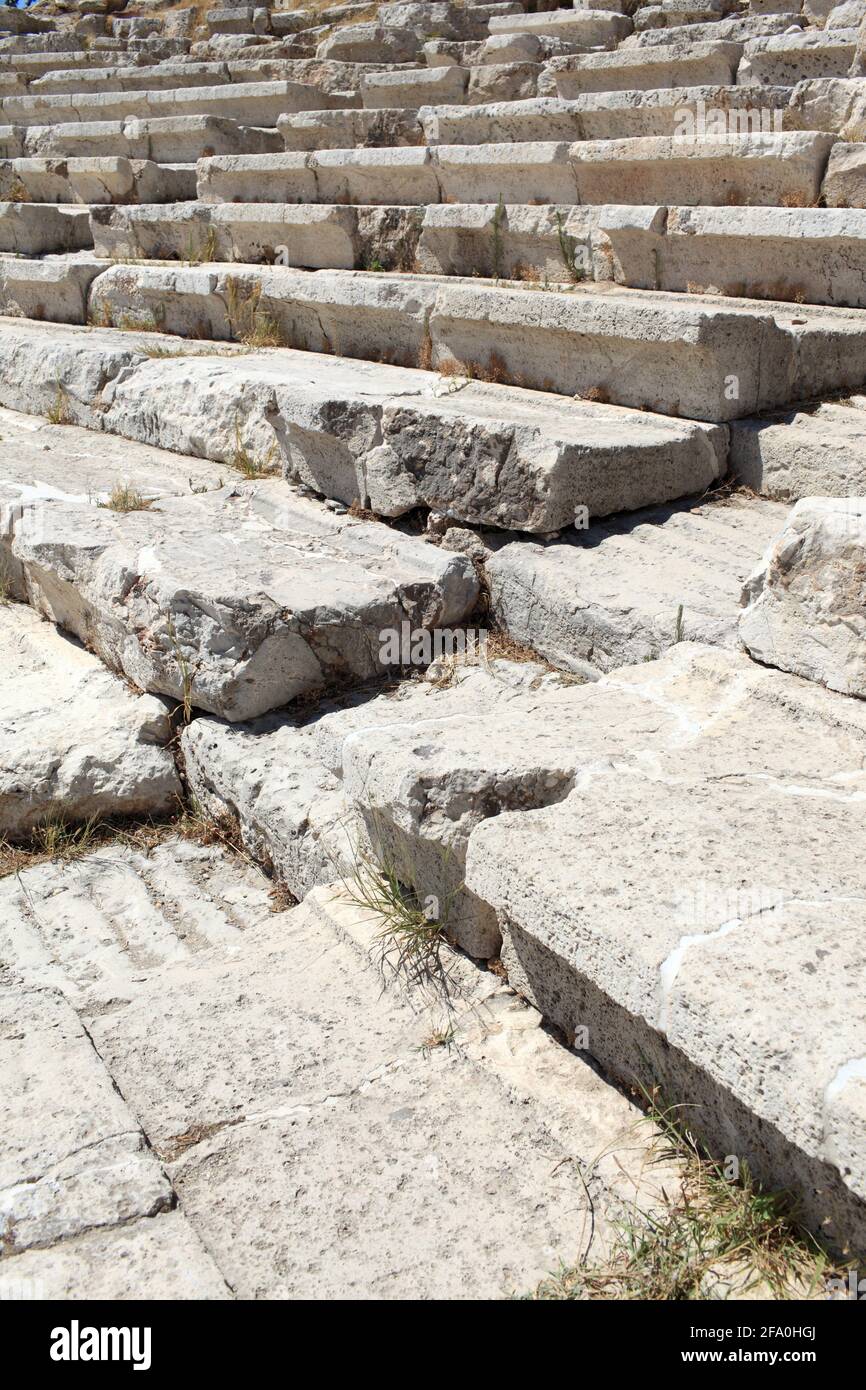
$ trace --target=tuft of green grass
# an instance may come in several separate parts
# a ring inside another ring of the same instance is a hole
[[[113,488],[107,500],[99,504],[100,507],[122,513],[126,513],[148,509],[151,505],[151,499],[147,499],[139,492],[127,483],[122,484],[118,483]]]
[[[578,283],[585,279],[585,271],[576,262],[578,243],[576,239],[566,232],[563,215],[559,210],[555,215],[560,253],[567,272],[573,283]]]
[[[788,1192],[763,1190],[743,1161],[735,1181],[709,1153],[675,1107],[661,1107],[654,1093],[642,1123],[651,1123],[657,1131],[656,1158],[675,1164],[679,1175],[677,1190],[666,1192],[659,1211],[645,1212],[635,1207],[615,1224],[608,1256],[602,1264],[564,1267],[544,1280],[528,1298],[535,1300],[621,1300],[666,1301],[703,1300],[717,1296],[727,1283],[743,1294],[778,1299],[814,1297],[833,1268],[826,1251],[801,1223],[796,1203]]]
[[[6,837],[0,837],[0,878],[46,860],[72,860],[90,852],[104,837],[104,828],[98,817],[94,816],[79,824],[70,823],[55,814],[40,821],[29,833],[27,840],[21,843],[14,842]]]
[[[54,404],[50,407],[46,413],[49,422],[56,425],[68,425],[74,422],[69,404],[69,398],[63,386],[58,385]]]
[[[167,621],[167,630],[170,642],[175,655],[181,680],[181,703],[183,722],[187,724],[191,723],[193,706],[191,697],[192,693],[193,679],[192,671],[179,641],[174,624],[173,618],[169,615]]]
[[[239,421],[236,416],[234,431],[234,445],[229,461],[230,465],[250,480],[273,475],[277,470],[278,448],[274,440],[264,458],[260,458],[250,452],[242,440]]]
[[[186,253],[182,260],[191,265],[196,265],[217,261],[217,239],[215,227],[209,227],[204,240],[197,245],[193,244],[193,234],[191,229],[188,238],[186,248]]]
[[[376,952],[381,973],[399,977],[410,985],[428,985],[442,980],[444,974],[441,953],[445,944],[444,923],[431,915],[419,900],[415,890],[403,882],[395,866],[387,861],[381,862],[369,854],[357,850],[351,873],[344,881],[344,890],[349,900],[374,915],[382,924],[375,937]]]

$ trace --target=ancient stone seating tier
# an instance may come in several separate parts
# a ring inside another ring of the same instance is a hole
[[[72,1297],[496,1296],[533,1287],[556,1262],[576,1259],[579,1217],[611,1230],[623,1203],[661,1201],[641,1159],[594,1163],[636,1118],[628,1089],[660,1087],[669,1103],[690,1106],[714,1155],[737,1155],[760,1182],[800,1198],[804,1219],[834,1249],[866,1254],[866,0],[576,0],[566,3],[214,3],[127,13],[122,0],[0,9],[0,866],[7,848],[32,857],[18,874],[0,875],[0,1044],[10,1075],[35,1078],[47,1096],[60,1071],[83,1100],[31,1113],[35,1081],[12,1105],[0,1268]],[[359,874],[411,901],[414,925],[460,985],[445,1020],[417,984],[381,991],[370,968],[383,932],[358,908]],[[60,824],[97,838],[75,865],[32,853]],[[449,1178],[424,1188],[417,1149]],[[327,1175],[324,1205],[296,1197]],[[481,1149],[497,1183],[478,1185]],[[582,1189],[567,1155],[593,1176]]]

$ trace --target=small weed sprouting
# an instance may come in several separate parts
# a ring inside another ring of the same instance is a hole
[[[642,1212],[635,1206],[615,1225],[607,1258],[597,1266],[586,1264],[560,1269],[527,1297],[534,1300],[626,1300],[657,1301],[706,1300],[727,1284],[736,1286],[739,1295],[777,1299],[815,1297],[833,1266],[819,1242],[801,1225],[796,1207],[787,1193],[763,1191],[743,1162],[736,1180],[728,1176],[673,1107],[661,1107],[654,1093],[641,1123],[651,1123],[656,1131],[655,1160],[677,1166],[678,1191],[664,1191],[664,1203],[660,1211]]]
[[[586,271],[577,263],[578,241],[566,231],[562,211],[557,211],[555,216],[560,253],[567,272],[573,283],[579,283],[586,278]]]
[[[182,258],[185,263],[192,265],[197,265],[217,261],[217,239],[215,227],[209,227],[204,240],[197,245],[193,244],[193,234],[191,230],[187,240],[186,255]]]
[[[234,428],[234,445],[228,463],[250,481],[276,473],[279,454],[277,443],[273,441],[265,457],[260,458],[250,452],[244,443],[241,434],[239,421],[236,416]]]
[[[448,971],[441,954],[446,942],[444,922],[430,911],[433,905],[421,903],[415,890],[404,881],[394,864],[384,856],[379,857],[356,848],[351,871],[344,880],[344,892],[350,901],[371,913],[381,923],[375,937],[375,954],[382,977],[395,977],[409,986],[436,987],[444,996],[448,995]]]
[[[169,615],[167,621],[167,631],[175,656],[180,674],[182,695],[181,700],[182,715],[184,724],[190,724],[192,717],[192,692],[193,678],[191,669],[182,648],[175,629],[173,618]]]
[[[52,814],[35,825],[29,833],[25,843],[14,843],[5,837],[0,837],[0,877],[17,872],[32,865],[49,860],[70,860],[86,854],[105,838],[104,827],[96,815],[82,823],[74,824]]]
[[[146,510],[151,506],[152,499],[148,499],[127,483],[115,485],[105,502],[98,503],[100,507],[122,513],[127,513],[135,511]]]
[[[69,425],[73,423],[73,418],[69,402],[68,394],[63,386],[58,385],[54,403],[46,413],[48,421],[55,425]]]
[[[675,624],[675,631],[674,640],[677,645],[684,640],[684,626],[683,617],[684,609],[683,604],[680,604],[677,610]]]

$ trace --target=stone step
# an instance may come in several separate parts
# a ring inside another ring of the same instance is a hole
[[[111,816],[156,816],[175,810],[182,788],[167,744],[173,734],[166,704],[153,696],[135,694],[77,642],[66,637],[26,607],[8,601],[9,576],[2,574],[3,598],[0,604],[0,634],[4,655],[0,687],[1,728],[0,747],[0,837],[23,838],[44,822],[83,821]],[[4,447],[9,443],[2,429]]]
[[[29,157],[0,161],[0,199],[22,203],[88,204],[137,202],[146,203],[174,202],[196,197],[196,166],[192,164],[161,164],[145,159],[130,159],[123,156],[95,157],[89,156],[64,159]]]
[[[866,1050],[863,996],[864,867],[860,844],[866,739],[866,706],[752,663],[744,656],[685,643],[657,664],[622,669],[595,688],[606,736],[593,763],[593,744],[572,794],[545,808],[494,815],[472,830],[467,850],[466,887],[498,913],[508,978],[567,1034],[588,1029],[588,1049],[612,1075],[689,1100],[690,1120],[720,1154],[736,1155],[759,1181],[797,1193],[809,1223],[837,1246],[859,1249],[865,1240],[862,1059]],[[577,715],[572,726],[587,740],[593,723]],[[635,732],[642,706],[650,729]]]
[[[81,207],[14,202],[0,204],[0,253],[12,252],[28,256],[75,251],[92,246],[89,210]]]
[[[677,26],[710,25],[726,17],[724,7],[707,0],[684,0],[678,4],[672,4],[668,1],[662,4],[647,4],[636,10],[633,17],[635,32],[669,28]],[[733,11],[736,6],[732,4],[728,8]]]
[[[222,61],[162,63],[152,66],[113,64],[103,70],[76,64],[28,82],[27,90],[31,96],[66,95],[71,99],[98,91],[166,90],[189,91],[192,96],[197,88],[267,81],[290,81],[314,86],[326,94],[335,87],[345,92],[357,87],[360,76],[369,71],[377,71],[379,65],[311,62],[282,58],[252,57],[235,61]]]
[[[861,279],[866,229],[859,211],[815,209],[710,209],[604,206],[593,208],[474,205],[427,207],[414,246],[417,270],[432,274],[505,277],[548,286],[573,282],[575,276],[647,289],[716,293],[817,304],[865,307]],[[121,232],[115,241],[109,234],[100,244],[104,253],[146,254],[150,241]],[[363,266],[379,246],[372,226],[367,224],[354,264]],[[110,225],[135,227],[145,216],[137,210],[104,213]],[[303,261],[302,237],[289,241]]]
[[[4,1075],[4,1145],[0,1179],[0,1215],[4,1231],[4,1256],[43,1247],[94,1231],[149,1218],[157,1220],[175,1204],[171,1186],[162,1167],[149,1148],[135,1116],[114,1085],[89,1036],[70,1005],[54,989],[33,988],[7,975],[0,989],[0,1062]]]
[[[521,34],[540,35],[571,40],[589,47],[613,47],[632,32],[633,25],[628,17],[603,7],[599,9],[581,8],[556,10],[540,14],[512,15],[490,19],[489,31],[492,36],[504,34]]]
[[[430,205],[422,213],[407,207],[243,203],[187,204],[93,207],[91,215],[92,241],[97,258],[273,264],[279,256],[292,266],[311,270],[376,268],[383,271],[416,271],[424,274],[518,280],[529,284],[570,287],[578,278],[645,289],[707,293],[866,309],[866,211],[857,209],[739,208],[592,207],[480,204]],[[21,264],[14,271],[22,283],[38,269]]]
[[[0,308],[10,317],[40,320],[46,319],[56,323],[85,324],[88,316],[88,295],[92,282],[105,268],[105,261],[83,253],[68,257],[58,256],[36,261],[16,256],[0,256]]]
[[[846,389],[860,389],[866,379],[866,328],[858,311],[701,295],[683,295],[592,285],[538,292],[530,285],[341,271],[303,272],[276,266],[239,267],[216,264],[205,267],[115,266],[105,271],[90,287],[90,316],[94,323],[156,328],[186,337],[205,336],[219,340],[254,338],[263,325],[275,340],[302,350],[434,368],[448,377],[469,376],[570,395],[582,395],[670,415],[719,422]]]
[[[859,396],[843,404],[825,403],[807,410],[736,422],[731,427],[731,470],[748,487],[767,496],[789,501],[818,496],[853,498],[866,496],[866,398]]]
[[[542,64],[553,57],[589,51],[591,47],[578,41],[546,37],[513,34],[490,37],[481,42],[465,43],[434,40],[424,44],[422,57],[429,68],[445,67],[468,68],[511,65]]]
[[[826,32],[793,33],[751,40],[746,44],[736,79],[741,84],[786,84],[792,86],[805,79],[818,78],[846,78],[855,56],[856,31],[835,30]]]
[[[37,97],[31,95],[4,98],[0,110],[4,122],[25,127],[96,121],[122,121],[132,116],[147,118],[185,115],[222,117],[236,120],[245,125],[273,127],[283,113],[305,109],[318,109],[332,101],[335,105],[354,104],[351,96],[341,101],[311,86],[291,81],[246,82],[237,82],[219,86],[150,90],[132,93],[98,91],[91,93]]]
[[[365,681],[383,670],[380,631],[414,620],[422,627],[451,627],[465,617],[477,599],[478,584],[470,561],[376,524],[337,515],[315,502],[300,498],[280,479],[191,496],[158,499],[142,510],[120,512],[75,501],[18,498],[5,550],[23,578],[27,601],[39,612],[84,641],[108,665],[142,688],[233,719],[250,718],[329,685]]]
[[[538,96],[572,99],[591,92],[692,87],[704,85],[727,86],[735,84],[738,65],[743,49],[741,44],[716,41],[704,43],[692,43],[681,53],[672,53],[668,45],[630,50],[620,49],[614,52],[571,56],[551,60],[538,84]]]
[[[243,125],[232,119],[214,116],[173,116],[146,118],[132,116],[122,121],[102,121],[25,127],[0,127],[0,157],[122,157],[152,160],[161,164],[192,163],[206,155],[275,153],[285,147],[277,132]]]
[[[603,203],[732,203],[758,205],[810,205],[817,201],[833,138],[825,133],[793,132],[679,139],[675,136],[616,140],[428,146],[287,153],[274,155],[219,156],[198,162],[198,198],[204,202],[387,203],[419,206],[436,203],[496,202],[596,204]]]
[[[360,82],[360,96],[363,107],[370,110],[404,108],[416,109],[425,104],[473,104],[523,99],[536,96],[544,66],[538,63],[483,64],[467,67],[453,65],[397,70],[383,70],[365,73]]]
[[[781,133],[784,126],[791,89],[780,87],[762,89],[760,104],[755,104],[753,92],[741,87],[712,87],[704,86],[585,94],[570,101],[545,96],[525,101],[474,106],[422,107],[417,114],[420,137],[390,143],[456,144],[479,145],[488,143],[597,140],[658,136],[703,137],[716,135]],[[287,149],[307,147],[299,143],[317,119],[313,116],[287,116],[281,126]],[[339,130],[339,123],[352,113],[322,113],[320,131]]]
[[[426,140],[415,109],[396,108],[384,110],[367,110],[355,109],[314,111],[284,115],[279,118],[277,126],[285,150],[289,152],[311,152],[322,149],[414,145],[434,142]]]
[[[624,40],[621,46],[622,51],[665,47],[675,54],[696,43],[733,42],[743,44],[752,40],[791,32],[805,23],[805,19],[789,17],[782,14],[732,16],[701,24],[680,24],[658,29],[645,29]]]
[[[742,586],[788,515],[782,503],[734,497],[730,501],[683,504],[600,523],[572,540],[542,545],[523,541],[504,544],[486,562],[492,614],[497,624],[517,642],[532,647],[559,668],[594,677],[624,665],[654,660],[682,639],[736,648]]]
[[[125,1007],[141,996],[165,968],[188,962],[215,948],[240,954],[246,934],[273,921],[274,906],[269,883],[252,864],[227,856],[223,849],[179,838],[166,830],[156,844],[109,843],[71,864],[48,861],[23,870],[23,877],[0,877],[4,958],[29,983],[59,991],[87,1022],[103,1013]],[[285,929],[288,917],[282,912],[276,922]]]
[[[357,500],[382,515],[396,517],[426,506],[469,522],[546,533],[591,517],[669,499],[709,487],[725,470],[725,432],[719,429],[592,402],[566,400],[518,389],[466,381],[457,388],[434,373],[332,358],[324,384],[318,359],[299,352],[252,353],[222,357],[214,343],[172,359],[177,341],[152,335],[144,340],[102,330],[74,331],[10,322],[2,337],[3,403],[57,416],[59,403],[66,418],[223,464],[224,471],[174,460],[181,492],[213,489],[237,476],[239,453],[282,470],[291,482],[349,505]],[[166,495],[163,467],[145,459],[146,467],[118,441],[107,438],[102,453],[116,450],[117,463],[89,466],[72,452],[82,491],[98,497],[115,485],[120,466],[143,498]],[[12,450],[4,474],[10,487],[56,491],[61,480],[38,455]]]
[[[177,922],[220,912],[220,899],[187,871],[195,846],[168,843],[148,857],[116,850],[5,881],[13,960],[21,978],[17,1011],[6,1010],[6,1032],[25,1026],[36,1058],[25,1073],[38,1100],[63,1067],[78,1083],[61,1112],[42,1119],[51,1140],[62,1123],[96,1140],[110,1118],[147,1137],[150,1164],[175,1211],[136,1221],[132,1201],[126,1225],[3,1260],[9,1278],[28,1276],[50,1294],[61,1284],[75,1298],[88,1289],[121,1298],[139,1273],[136,1296],[393,1298],[504,1297],[530,1291],[559,1262],[603,1260],[613,1220],[635,1205],[652,1210],[676,1171],[657,1154],[658,1136],[633,1103],[543,1030],[541,1018],[493,974],[442,948],[445,992],[387,988],[371,960],[383,923],[334,890],[321,889],[291,912],[260,916],[222,942],[178,932]],[[71,996],[89,955],[88,995],[76,1001],[87,1028],[91,1073],[84,1073],[72,1038],[87,1038],[69,1003],[45,988],[49,962],[27,956],[27,930],[54,955],[56,987]],[[157,951],[145,954],[133,938],[120,976],[103,942],[127,940],[132,903],[147,912]],[[230,901],[247,894],[252,871],[222,854],[223,893]],[[22,1147],[34,1124],[22,1101],[12,1108],[10,1134]],[[30,1001],[52,1000],[49,1050]],[[6,1043],[9,1063],[20,1068],[21,1042]],[[364,1154],[364,1201],[358,1203],[357,1160]],[[129,1101],[108,1107],[98,1085]],[[399,1132],[383,1151],[380,1134],[398,1124]],[[93,1102],[94,1114],[85,1124],[78,1099]],[[263,1184],[276,1200],[262,1206]],[[479,1183],[478,1155],[489,1179]]]

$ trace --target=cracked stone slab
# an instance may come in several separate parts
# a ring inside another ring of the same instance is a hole
[[[738,635],[752,656],[764,664],[792,672],[847,695],[866,697],[866,496],[842,498],[809,498],[799,501],[745,585]]]
[[[182,792],[168,743],[173,735],[166,705],[160,699],[134,692],[103,666],[99,659],[19,604],[0,606],[0,641],[4,654],[0,688],[0,833],[14,837],[24,836],[45,819],[79,821],[113,815],[156,816],[173,808]]]
[[[5,403],[48,413],[61,401],[72,419],[150,444],[224,461],[231,467],[240,442],[253,459],[281,462],[288,480],[349,505],[357,500],[384,516],[400,516],[418,506],[431,506],[472,521],[546,532],[572,523],[580,506],[593,515],[664,500],[707,487],[725,470],[725,432],[705,424],[470,380],[455,383],[429,371],[330,357],[325,375],[316,356],[296,351],[245,354],[232,347],[188,341],[189,351],[169,361],[145,353],[171,351],[174,340],[158,335],[131,335],[108,330],[51,330],[17,322],[2,327],[0,348],[5,374],[0,393]],[[196,489],[213,485],[213,470],[176,457],[175,474]],[[134,452],[129,470],[139,491],[148,496],[155,482],[145,456],[140,476]],[[345,313],[329,315],[328,332],[357,321],[349,283]],[[13,456],[0,471],[10,480],[31,481],[16,470]],[[118,461],[126,457],[121,441],[115,441]]]
[[[119,1009],[142,992],[154,975],[168,965],[189,960],[209,948],[241,946],[246,931],[270,919],[273,911],[269,882],[255,867],[228,856],[221,848],[171,838],[147,852],[122,844],[109,844],[73,862],[45,862],[0,880],[0,955],[29,985],[60,990],[82,1016],[89,1018]]]
[[[167,1164],[184,1211],[238,1296],[499,1296],[529,1288],[562,1257],[593,1244],[580,1165],[595,1203],[599,1234],[616,1205],[641,1187],[649,1136],[635,1133],[636,1112],[626,1099],[542,1030],[539,1016],[516,1000],[495,975],[474,971],[465,997],[410,1003],[399,989],[386,989],[366,956],[377,927],[368,912],[320,888],[282,924],[276,921],[247,933],[242,948],[209,952],[188,965],[170,967],[128,1008],[94,1022],[99,1047]],[[455,1032],[452,1046],[423,1045],[450,1019]],[[623,1168],[604,1159],[608,1150],[626,1155]]]
[[[592,676],[629,663],[652,660],[681,639],[736,647],[742,586],[788,515],[782,503],[735,497],[727,501],[660,509],[595,525],[572,540],[543,545],[527,541],[511,542],[498,549],[486,562],[492,611],[499,625],[519,643],[532,647],[562,669]]]
[[[466,847],[475,824],[508,808],[543,804],[566,796],[584,759],[594,756],[586,739],[575,742],[571,733],[577,710],[586,711],[574,688],[535,663],[495,663],[457,668],[452,686],[441,689],[435,680],[403,683],[396,691],[320,712],[301,724],[275,717],[237,728],[207,719],[195,721],[183,734],[186,772],[196,798],[212,813],[236,816],[247,849],[270,864],[298,898],[314,885],[352,874],[367,853],[391,867],[422,903],[432,899],[447,936],[476,958],[496,955],[501,935],[488,908],[462,889]],[[493,747],[484,733],[494,722],[499,733]]]
[[[159,165],[149,160],[130,159],[121,156],[58,158],[29,157],[0,161],[0,197],[14,200],[23,196],[26,201],[63,204],[95,204],[131,201],[146,202],[171,202],[195,196],[195,170],[193,165]]]
[[[232,719],[247,719],[333,682],[363,680],[382,670],[380,632],[407,621],[425,629],[459,622],[474,605],[479,585],[470,561],[376,524],[336,515],[276,480],[192,496],[156,499],[148,509],[124,513],[52,498],[24,507],[12,522],[11,559],[21,567],[29,603],[44,615],[81,638],[113,669],[120,671],[142,689],[174,697]]]
[[[859,702],[846,702],[814,685],[751,664],[744,655],[682,644],[656,665],[627,668],[603,679],[609,723],[616,727],[621,693],[642,693],[677,731],[646,742],[631,766],[589,768],[567,799],[547,808],[497,816],[474,829],[467,854],[466,885],[496,910],[505,940],[503,954],[511,982],[570,1036],[581,1026],[589,1028],[589,1051],[614,1075],[690,1098],[694,1123],[721,1153],[747,1159],[760,1180],[791,1187],[802,1197],[809,1219],[839,1244],[865,1239],[861,1126],[846,1129],[838,1104],[852,1062],[866,1053],[866,1004],[862,988],[866,893],[859,830],[866,787],[866,714]],[[846,1148],[858,1161],[835,1164]]]
[[[31,1250],[4,1259],[0,1265],[0,1299],[25,1296],[54,1301],[81,1299],[113,1300],[226,1300],[232,1296],[230,1290],[184,1214],[175,1209],[110,1230],[93,1232],[63,1241],[50,1248]]]
[[[0,987],[0,1056],[4,1078],[4,1123],[0,1159],[0,1227],[5,1255],[169,1210],[174,1198],[163,1171],[148,1149],[141,1131],[69,1004],[54,992],[12,985]]]

